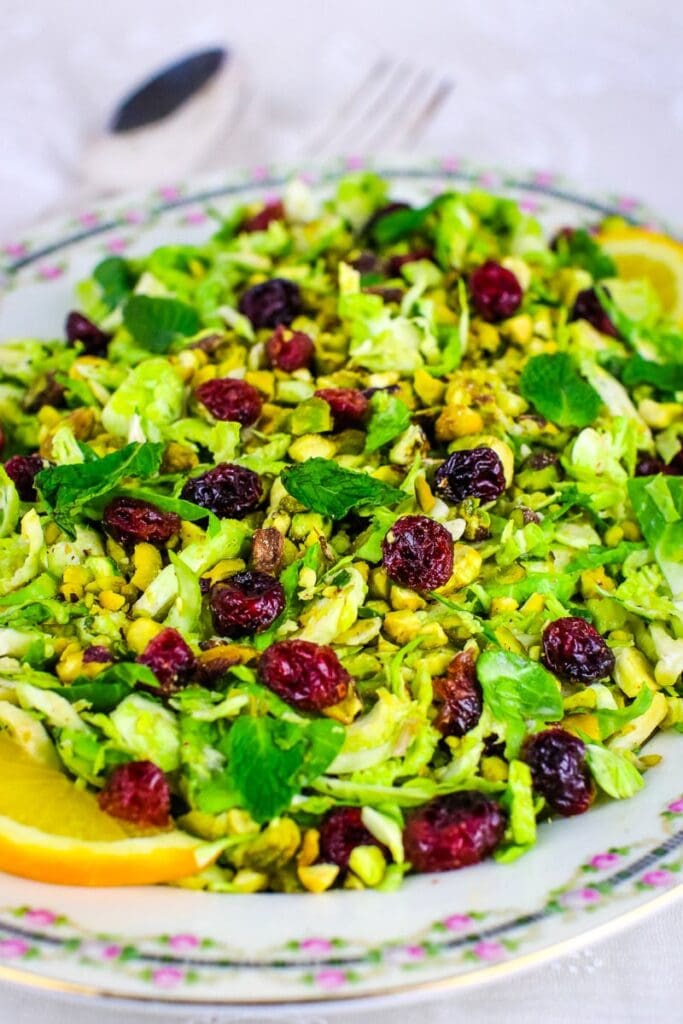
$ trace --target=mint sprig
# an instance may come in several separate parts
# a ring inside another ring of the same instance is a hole
[[[129,295],[133,287],[134,277],[126,260],[118,256],[110,256],[99,262],[93,272],[93,277],[100,287],[102,300],[109,309],[114,309]]]
[[[571,267],[584,269],[596,280],[615,276],[617,272],[616,265],[609,255],[585,229],[577,229],[558,237],[557,250],[558,265],[562,267]]]
[[[180,337],[188,337],[198,332],[201,325],[196,311],[186,303],[175,299],[142,295],[133,295],[126,303],[123,314],[123,323],[135,340],[144,348],[155,353],[167,353],[173,341]]]
[[[377,480],[366,473],[349,470],[339,466],[334,461],[321,458],[313,458],[282,471],[281,480],[288,493],[310,510],[339,520],[356,507],[388,506],[395,505],[406,497],[403,491]]]
[[[324,772],[337,755],[344,741],[344,728],[333,720],[317,719],[304,722],[287,721],[266,715],[261,716],[243,715],[238,718],[229,730],[226,743],[230,778],[245,808],[258,823],[265,822],[277,816],[287,809],[293,796]]]
[[[90,449],[85,449],[89,453],[84,463],[53,466],[42,470],[36,477],[36,486],[44,502],[50,511],[55,522],[70,536],[75,536],[75,525],[87,505],[113,491],[122,480],[129,478],[149,479],[158,473],[161,464],[163,444],[146,442],[130,444],[119,450],[99,459]]]
[[[526,364],[520,378],[520,392],[546,419],[562,427],[586,427],[595,421],[602,403],[599,394],[580,374],[570,356],[564,353],[533,356]]]

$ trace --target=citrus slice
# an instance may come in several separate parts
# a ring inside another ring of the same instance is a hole
[[[178,830],[133,835],[125,825],[102,811],[94,795],[80,788],[59,771],[33,760],[6,734],[0,734],[0,870],[26,878],[50,883],[83,886],[127,886],[174,881],[200,871],[215,860],[223,848],[223,843],[206,843]]]
[[[607,229],[597,237],[603,249],[612,257],[617,266],[619,276],[627,280],[642,279],[649,281],[660,299],[664,313],[680,324],[683,324],[683,245],[665,235],[630,226],[620,226]]]

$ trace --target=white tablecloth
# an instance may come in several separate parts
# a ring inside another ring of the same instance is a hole
[[[96,4],[89,0],[0,0],[0,238],[54,208],[77,180],[81,149],[120,95],[151,68],[200,44],[229,41],[245,59],[259,116],[237,132],[228,158],[234,163],[288,158],[294,151],[297,136],[346,93],[374,55],[384,52],[441,68],[456,82],[451,98],[423,136],[424,152],[461,154],[480,164],[559,171],[585,190],[637,196],[683,226],[681,174],[683,151],[683,6],[673,0],[593,0],[512,2],[507,0],[269,0],[249,4],[242,0],[122,0]],[[347,1010],[334,1020],[388,1024],[447,1021],[573,1024],[577,1018],[585,1022],[671,1022],[683,1019],[682,903],[623,933],[513,979],[410,1007],[364,1013]],[[143,1017],[131,1012],[57,1003],[47,995],[0,987],[0,1023],[135,1024]],[[329,1016],[314,1009],[298,1019],[318,1024]],[[187,1013],[187,1021],[203,1021],[202,1013]]]

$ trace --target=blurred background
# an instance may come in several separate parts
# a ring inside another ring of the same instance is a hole
[[[635,195],[674,221],[683,222],[683,191],[680,186],[683,125],[683,6],[673,0],[573,0],[486,0],[253,0],[122,0],[94,5],[91,0],[0,0],[0,236],[6,239],[19,228],[66,205],[72,209],[93,186],[83,179],[84,161],[122,98],[152,71],[201,47],[221,44],[230,50],[230,75],[224,84],[234,109],[220,124],[218,136],[207,149],[192,128],[153,165],[160,181],[172,181],[191,172],[237,165],[304,163],[337,147],[346,154],[359,152],[358,143],[379,151],[462,156],[480,165],[559,172],[583,191]],[[416,91],[437,80],[448,84],[412,131],[404,132],[397,113],[390,118],[398,131],[356,132],[349,118],[364,100],[377,100],[377,119],[392,96],[398,112]],[[394,77],[375,95],[367,77],[380,60],[391,60]],[[325,129],[341,122],[350,126],[344,138],[327,138]],[[114,180],[127,185],[127,175],[115,171]]]

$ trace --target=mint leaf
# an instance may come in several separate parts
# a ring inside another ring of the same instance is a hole
[[[200,320],[195,310],[184,302],[175,299],[142,295],[133,295],[126,303],[123,314],[123,323],[135,340],[144,348],[156,353],[164,353],[168,351],[172,343],[178,336],[187,337],[196,333],[200,328]]]
[[[130,293],[134,283],[134,278],[127,262],[122,257],[111,256],[98,263],[93,272],[93,277],[100,287],[102,294],[102,300],[109,309],[115,309]]]
[[[555,678],[541,664],[521,655],[500,649],[486,651],[480,655],[476,663],[477,676],[482,686],[485,699],[496,719],[505,720],[560,721],[564,712],[561,691]]]
[[[99,458],[90,446],[78,440],[76,441],[77,445],[83,457],[83,462],[94,462]]]
[[[300,724],[266,716],[258,717],[243,715],[236,720],[228,733],[226,751],[231,779],[245,808],[257,822],[262,823],[277,816],[287,809],[293,796],[325,771],[335,758],[344,741],[344,728],[332,720],[319,719]]]
[[[396,504],[406,497],[401,490],[375,479],[368,474],[349,470],[338,466],[336,462],[322,458],[312,458],[303,463],[287,468],[281,474],[282,483],[288,492],[310,510],[338,519],[343,518],[351,509],[362,506],[388,506]]]
[[[81,516],[86,505],[112,491],[120,481],[131,476],[147,479],[158,472],[161,462],[164,445],[157,443],[134,443],[101,458],[89,459],[82,463],[47,467],[36,476],[36,486],[56,523],[71,536],[75,536],[75,522]]]
[[[558,265],[562,267],[569,266],[584,269],[596,280],[603,278],[616,276],[617,270],[615,263],[611,258],[585,229],[572,230],[568,235],[560,235],[557,241],[557,249]]]
[[[99,679],[95,681],[85,681],[86,677],[82,677],[82,681],[77,680],[69,686],[61,686],[54,688],[54,692],[74,703],[84,701],[90,705],[90,710],[97,712],[107,712],[115,707],[132,692],[131,687],[124,683],[114,682],[110,684],[102,683]]]
[[[594,744],[588,743],[586,747],[586,761],[593,777],[599,786],[610,796],[616,799],[630,798],[644,786],[644,779],[635,766],[625,754]]]
[[[678,365],[683,364],[683,330],[670,323],[655,323],[632,319],[618,306],[604,286],[596,286],[596,293],[601,303],[617,330],[620,337],[638,353],[643,342],[647,342],[663,361]]]
[[[371,417],[368,428],[365,446],[365,452],[374,452],[406,430],[411,421],[411,413],[404,402],[385,391],[378,391],[373,394],[370,400]]]
[[[629,389],[642,384],[648,384],[663,392],[672,393],[683,389],[683,365],[671,362],[661,363],[648,360],[638,355],[635,355],[615,365],[616,374]]]
[[[379,217],[369,230],[370,237],[380,245],[388,245],[407,238],[422,228],[430,215],[438,206],[439,200],[435,199],[424,207],[413,209],[399,209]]]
[[[537,355],[527,361],[520,378],[520,392],[545,418],[563,427],[586,427],[594,421],[602,404],[600,397],[593,387],[580,375],[569,355],[564,352],[550,355]]]

